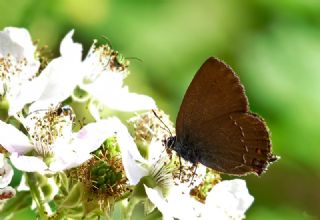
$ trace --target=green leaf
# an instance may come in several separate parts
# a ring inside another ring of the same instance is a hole
[[[29,191],[21,191],[23,192],[18,192],[15,197],[7,201],[2,208],[0,212],[0,219],[4,219],[7,218],[17,212],[26,208],[28,208],[30,207],[32,203],[32,199]]]

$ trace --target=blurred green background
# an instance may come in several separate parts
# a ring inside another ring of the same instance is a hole
[[[125,0],[121,1],[101,0],[0,0],[1,14],[0,27],[17,26],[28,28],[35,40],[40,39],[40,45],[48,45],[57,53],[59,42],[70,29],[75,28],[75,39],[84,44],[87,51],[94,38],[109,37],[113,47],[127,57],[137,57],[144,62],[131,60],[131,74],[126,80],[132,91],[144,93],[154,97],[160,107],[170,114],[174,121],[184,93],[193,76],[202,63],[210,56],[215,56],[227,61],[239,75],[246,88],[252,111],[257,112],[265,118],[272,132],[273,150],[283,158],[270,167],[268,172],[260,178],[253,176],[247,177],[249,191],[255,196],[255,202],[247,213],[247,219],[318,219],[320,215],[320,50],[320,0],[253,0],[241,1],[231,0],[185,1],[179,0],[135,1]],[[28,212],[24,212],[24,219],[28,219]]]

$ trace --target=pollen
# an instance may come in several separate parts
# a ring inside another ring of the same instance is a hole
[[[68,130],[70,133],[74,117],[71,108],[67,107],[62,107],[58,106],[49,108],[49,110],[44,112],[41,110],[30,113],[31,114],[30,121],[33,126],[25,127],[29,133],[31,138],[35,144],[37,153],[45,157],[49,157],[52,153],[52,149],[54,146],[55,141],[59,138],[63,138],[67,134]]]
[[[11,87],[15,86],[19,86],[22,82],[28,80],[32,80],[35,76],[31,75],[31,76],[27,74],[24,70],[28,66],[28,62],[25,57],[18,60],[10,54],[8,54],[0,58],[0,78],[2,85],[2,91],[0,91],[1,95],[5,95],[8,90],[12,89]]]
[[[207,195],[215,185],[221,181],[221,179],[220,174],[209,168],[206,169],[206,174],[202,182],[201,183],[190,190],[190,195],[200,202],[202,203],[206,203],[205,202]]]
[[[127,193],[131,192],[131,188],[129,186],[128,180],[126,177],[124,169],[122,162],[120,153],[117,142],[115,137],[111,137],[95,152],[93,157],[85,163],[80,166],[69,171],[69,176],[73,179],[84,183],[87,193],[87,201],[94,201],[99,204],[101,210],[104,211],[107,209],[110,209],[115,202],[123,197]]]
[[[164,113],[163,111],[159,110],[154,110],[154,112],[150,111],[142,114],[138,114],[130,119],[129,118],[129,122],[132,126],[134,130],[134,135],[135,141],[141,142],[145,144],[149,144],[152,141],[161,141],[167,139],[171,134],[169,133],[174,133],[173,123],[170,121],[169,116]]]

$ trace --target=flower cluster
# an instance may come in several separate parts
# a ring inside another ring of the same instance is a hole
[[[218,173],[199,164],[191,164],[163,145],[163,141],[170,137],[174,131],[173,125],[166,114],[157,108],[154,100],[146,95],[129,92],[123,81],[128,75],[129,62],[120,54],[108,45],[100,45],[94,41],[87,55],[83,56],[82,45],[72,39],[74,31],[70,31],[60,43],[60,56],[52,59],[41,54],[41,50],[32,41],[29,32],[22,28],[9,27],[0,32],[0,106],[2,110],[0,125],[0,219],[6,219],[19,210],[32,207],[40,219],[90,219],[102,216],[112,219],[114,207],[121,203],[122,219],[130,219],[137,204],[143,203],[146,216],[161,213],[164,219],[243,219],[245,212],[253,202],[253,198],[248,192],[245,181],[238,179],[223,181]],[[15,179],[20,180],[20,185],[14,188],[9,186],[14,173],[15,167]],[[118,118],[116,112],[127,112],[131,119]]]

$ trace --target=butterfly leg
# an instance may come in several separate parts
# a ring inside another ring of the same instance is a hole
[[[181,180],[182,168],[181,156],[179,156],[179,166],[180,164],[179,169],[179,180]]]
[[[192,174],[192,176],[189,186],[189,188],[192,184],[193,186],[194,177],[196,174],[197,169],[198,165],[199,164],[194,164],[193,167],[194,165],[194,170]]]

